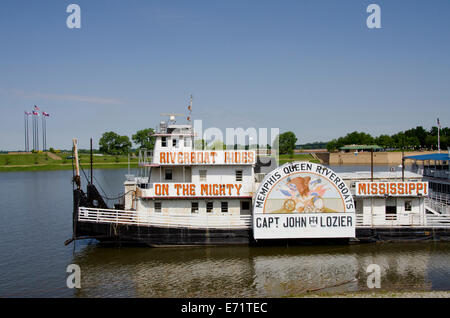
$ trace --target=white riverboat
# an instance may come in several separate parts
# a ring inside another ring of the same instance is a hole
[[[195,149],[195,137],[192,125],[176,123],[172,115],[169,123],[161,122],[159,128],[155,134],[156,140],[153,151],[142,151],[139,156],[138,174],[125,176],[123,201],[110,208],[90,181],[85,194],[81,188],[78,167],[75,178],[73,224],[74,223],[73,239],[94,238],[106,242],[123,242],[142,243],[152,246],[195,245],[252,244],[270,241],[317,239],[338,239],[362,241],[418,239],[445,239],[449,237],[450,217],[430,213],[424,206],[429,193],[429,185],[420,174],[409,172],[368,172],[336,173],[326,166],[307,162],[292,162],[276,168],[269,153],[252,150]]]

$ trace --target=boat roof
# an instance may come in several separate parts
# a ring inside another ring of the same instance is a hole
[[[450,160],[449,153],[435,153],[433,154],[429,154],[410,156],[406,156],[403,158],[408,159],[423,161],[427,160],[442,161],[448,161]]]
[[[383,148],[377,145],[358,145],[352,144],[354,145],[346,145],[342,147],[338,148],[341,150],[366,150],[375,149],[373,150],[383,149]]]

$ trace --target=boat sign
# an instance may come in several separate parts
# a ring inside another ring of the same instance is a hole
[[[358,196],[428,196],[428,182],[356,182],[356,190],[355,195]]]
[[[330,169],[322,165],[308,162],[294,162],[285,164],[269,173],[262,182],[255,196],[253,220],[253,231],[255,239],[280,239],[303,238],[336,238],[355,237],[355,206],[351,192],[341,177]]]

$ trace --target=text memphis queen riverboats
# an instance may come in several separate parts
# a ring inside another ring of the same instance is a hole
[[[128,175],[124,184],[124,194],[113,208],[109,207],[90,179],[85,193],[81,187],[76,140],[74,140],[75,170],[74,184],[73,237],[67,243],[75,239],[94,238],[103,242],[142,243],[152,246],[250,244],[263,243],[268,240],[339,239],[358,241],[421,239],[449,239],[450,220],[449,215],[432,213],[424,206],[428,188],[421,175],[410,172],[348,173],[336,173],[327,167],[319,164],[304,162],[292,162],[277,168],[272,167],[273,157],[251,150],[195,150],[193,129],[191,124],[176,124],[172,118],[168,123],[162,122],[155,135],[156,139],[153,153],[144,152],[139,155],[139,176]]]

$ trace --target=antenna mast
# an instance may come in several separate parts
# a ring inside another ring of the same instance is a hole
[[[187,119],[188,122],[191,122],[191,117],[192,109],[193,97],[191,93],[190,98],[190,102],[188,108],[189,113]]]

